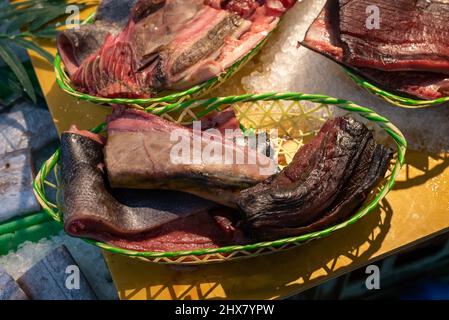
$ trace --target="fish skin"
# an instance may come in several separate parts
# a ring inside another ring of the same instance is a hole
[[[110,189],[104,171],[102,145],[100,138],[91,139],[93,134],[73,130],[63,134],[61,147],[62,169],[62,197],[65,231],[71,235],[77,237],[85,237],[104,242],[126,249],[141,251],[170,251],[210,248],[247,242],[248,241],[241,232],[234,227],[234,219],[240,215],[234,211],[190,194],[176,191],[154,190]]]
[[[437,99],[445,96],[449,96],[449,77],[444,74],[429,72],[407,71],[390,72],[367,68],[357,68],[347,63],[344,58],[344,46],[339,37],[338,30],[339,18],[338,11],[339,13],[338,0],[329,0],[319,15],[309,28],[304,39],[300,44],[339,63],[351,69],[356,73],[377,85],[387,90],[393,91],[411,97],[422,99]]]
[[[308,225],[300,227],[277,227],[273,226],[263,227],[251,231],[251,234],[258,239],[271,240],[302,235],[308,233],[318,231],[342,222],[350,217],[360,206],[367,198],[372,189],[376,187],[383,178],[388,168],[392,155],[392,150],[383,146],[375,144],[374,140],[370,140],[365,149],[362,157],[354,170],[354,174],[351,178],[344,190],[337,198],[327,211],[322,217]]]
[[[135,201],[126,205],[116,200],[109,188],[103,170],[103,158],[102,145],[82,135],[71,133],[63,133],[62,138],[61,150],[62,166],[63,206],[65,229],[69,234],[79,235],[90,221],[99,222],[103,232],[123,234],[135,234],[153,229],[182,217],[216,207],[213,203],[186,194],[173,192],[157,192],[147,193],[146,200]],[[170,199],[173,201],[164,201]]]
[[[350,118],[336,118],[326,122],[318,135],[313,140],[298,151],[290,165],[277,175],[254,187],[242,191],[238,199],[238,206],[245,215],[245,219],[240,223],[241,227],[246,229],[251,235],[260,240],[271,240],[277,237],[298,235],[311,230],[319,229],[343,218],[353,210],[360,202],[366,198],[366,194],[385,172],[389,159],[385,159],[372,161],[376,145],[373,140],[372,133],[361,123]],[[376,154],[384,155],[383,146]],[[373,166],[375,173],[366,174],[371,168]],[[376,169],[380,163],[382,169]],[[363,186],[358,187],[361,181]]]
[[[407,0],[340,0],[339,21],[340,37],[345,49],[345,63],[360,68],[372,68],[387,71],[429,71],[449,74],[449,27],[447,23],[449,16],[449,1]],[[377,6],[380,11],[381,22],[379,28],[370,29],[366,27],[366,19],[364,14],[368,6]]]
[[[362,148],[366,143],[370,133],[364,125],[352,119],[340,118],[327,121],[314,141],[298,151],[291,164],[275,177],[266,182],[241,192],[238,201],[238,207],[246,213],[246,221],[254,228],[272,224],[275,216],[277,226],[288,227],[306,225],[315,220],[335,199],[340,189],[344,186],[360,156]]]
[[[142,20],[158,11],[165,6],[166,2],[166,0],[138,0],[135,5],[132,9],[131,19],[136,23]]]
[[[183,163],[173,164],[169,153],[176,147],[181,139],[189,143],[191,156],[193,156],[193,142],[194,134],[193,130],[167,121],[159,117],[141,111],[126,109],[117,110],[108,120],[108,138],[105,150],[105,161],[111,186],[115,188],[134,188],[179,190],[192,193],[230,207],[235,207],[235,197],[239,191],[262,181],[270,174],[275,172],[276,166],[273,160],[255,151],[237,145],[232,141],[223,139],[219,134],[202,132],[200,143],[203,151],[211,140],[221,150],[226,150],[233,153],[236,160],[238,155],[242,157],[244,163],[239,165],[225,164],[221,161],[211,163],[201,157],[200,163]],[[172,139],[172,133],[175,129],[179,140]],[[248,156],[254,156],[254,164],[249,163]],[[266,169],[269,173],[265,173],[260,169]]]

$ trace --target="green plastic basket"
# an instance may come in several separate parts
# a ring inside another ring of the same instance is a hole
[[[230,106],[234,108],[242,125],[247,128],[260,129],[277,128],[284,133],[279,134],[282,147],[278,148],[278,156],[289,161],[297,150],[304,142],[304,138],[316,134],[324,121],[332,115],[333,106],[351,115],[367,119],[369,126],[376,126],[393,139],[396,149],[396,153],[388,175],[359,210],[347,221],[320,231],[274,241],[207,249],[171,252],[142,252],[127,250],[104,243],[87,239],[85,240],[109,252],[135,257],[148,261],[160,263],[183,264],[198,264],[225,261],[242,258],[246,258],[279,251],[294,247],[311,240],[324,237],[338,230],[353,224],[375,208],[391,189],[400,170],[404,163],[404,156],[406,151],[407,143],[401,132],[387,119],[366,108],[349,101],[326,96],[297,93],[268,93],[264,94],[251,94],[182,102],[146,110],[182,124],[201,117],[210,112]],[[55,193],[53,189],[59,190],[59,169],[60,149],[46,161],[36,176],[34,183],[34,190],[37,198],[45,211],[56,221],[63,224],[63,217],[60,207],[55,199],[50,199],[50,194]],[[98,132],[103,131],[105,127],[104,122],[91,131]],[[53,174],[55,183],[50,181]]]
[[[449,97],[444,97],[432,100],[422,100],[404,97],[391,93],[376,86],[370,83],[370,82],[346,68],[344,68],[345,71],[349,76],[357,85],[366,90],[370,93],[378,96],[383,99],[389,103],[400,107],[412,109],[425,108],[443,104],[449,102]]]
[[[87,94],[79,91],[71,84],[71,80],[65,71],[64,65],[59,54],[55,55],[54,68],[56,76],[56,81],[60,88],[67,93],[72,96],[82,100],[86,100],[95,103],[108,105],[115,104],[130,105],[142,107],[149,107],[181,101],[184,101],[203,96],[219,86],[231,77],[256,55],[266,43],[268,39],[275,30],[273,30],[254,48],[246,55],[235,63],[220,75],[205,82],[194,86],[186,90],[177,92],[169,91],[160,92],[157,97],[151,98],[129,99],[131,98],[106,98]],[[87,18],[82,24],[92,23],[95,17],[95,13]],[[281,24],[282,19],[276,28]]]

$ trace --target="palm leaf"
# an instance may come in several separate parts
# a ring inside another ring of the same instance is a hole
[[[26,93],[35,104],[36,102],[36,95],[31,81],[24,67],[21,62],[16,55],[10,48],[6,42],[2,40],[0,43],[0,56],[3,60],[11,69],[23,87]]]
[[[14,38],[10,40],[16,44],[24,48],[34,51],[40,55],[44,58],[50,63],[52,63],[54,59],[53,55],[35,43],[31,41],[24,39],[18,38]]]
[[[0,67],[0,79],[2,79],[2,84],[0,87],[0,104],[5,106],[9,106],[13,104],[16,100],[23,96],[23,89],[19,82],[18,82],[16,77],[13,73],[11,69],[6,66],[2,66],[4,67]]]
[[[89,0],[83,0],[75,2],[71,0],[21,0],[8,3],[0,4],[0,21],[6,31],[0,33],[0,60],[4,60],[6,64],[17,78],[17,84],[22,86],[23,89],[33,102],[36,100],[36,95],[29,77],[22,63],[13,50],[11,50],[11,45],[15,45],[35,52],[51,63],[54,59],[52,55],[32,40],[39,38],[46,39],[55,39],[58,25],[53,22],[57,19],[67,16],[66,9],[67,5],[72,4],[76,4],[81,10],[87,6],[96,2]]]
[[[30,23],[34,20],[39,17],[40,13],[41,14],[40,10],[35,9],[37,10],[24,10],[15,16],[13,11],[13,16],[5,17],[10,20],[7,30],[8,33],[11,33],[19,29],[26,24]]]
[[[20,0],[9,3],[8,1],[0,3],[0,19],[4,32],[0,32],[0,60],[4,60],[6,64],[11,70],[11,79],[17,78],[17,86],[13,85],[10,80],[2,85],[12,86],[16,89],[21,86],[31,100],[36,101],[36,94],[29,76],[20,60],[11,48],[12,44],[35,52],[51,63],[54,60],[52,55],[33,41],[35,38],[50,39],[56,39],[57,27],[61,24],[55,24],[55,20],[67,16],[66,7],[71,4],[77,5],[81,10],[90,5],[97,4],[97,0],[81,0],[77,1],[69,0]],[[4,97],[0,91],[0,93],[0,100]]]
[[[29,30],[31,31],[35,31],[41,28],[53,20],[61,16],[66,14],[66,4],[62,4],[64,5],[56,6],[45,11],[45,16],[42,16],[37,19],[33,20],[33,21],[29,26]]]
[[[49,28],[42,29],[38,31],[33,32],[31,35],[33,37],[45,39],[55,39],[58,31],[57,31],[55,27],[47,27]]]

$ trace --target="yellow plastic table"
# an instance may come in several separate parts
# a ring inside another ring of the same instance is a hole
[[[407,156],[407,165],[403,170],[394,189],[382,203],[379,208],[357,223],[326,238],[314,241],[284,252],[249,259],[197,266],[173,266],[148,263],[115,254],[104,253],[121,299],[267,299],[282,298],[290,296],[385,257],[394,254],[447,231],[449,227],[449,155],[409,152]],[[47,102],[59,133],[75,124],[81,129],[89,129],[101,122],[110,111],[108,107],[100,106],[76,100],[59,89],[55,81],[53,67],[31,52],[32,61]],[[54,44],[44,43],[45,47],[52,53],[56,52]],[[84,16],[93,10],[84,11]]]

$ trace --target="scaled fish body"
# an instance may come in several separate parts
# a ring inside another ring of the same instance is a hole
[[[100,139],[93,140],[81,132],[75,133],[73,131],[62,134],[61,154],[62,160],[62,188],[64,220],[64,228],[68,234],[79,237],[86,237],[110,243],[128,249],[142,251],[148,250],[155,251],[194,249],[217,246],[234,243],[235,230],[232,225],[232,212],[213,203],[186,193],[173,191],[141,190],[112,190],[109,186],[104,172],[102,144]]]

